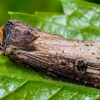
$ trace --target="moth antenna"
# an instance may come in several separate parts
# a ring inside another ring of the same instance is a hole
[[[0,45],[0,49],[3,50],[5,49]]]

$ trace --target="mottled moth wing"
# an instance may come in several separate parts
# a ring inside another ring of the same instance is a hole
[[[73,75],[72,74],[76,75],[75,74],[75,71],[74,71],[72,66],[72,70],[68,65],[67,67],[67,63],[71,64],[72,63],[73,65],[74,60],[72,59],[66,58],[59,55],[60,56],[52,54],[47,54],[43,52],[38,51],[34,52],[30,52],[20,51],[16,50],[15,52],[14,50],[14,57],[17,62],[23,63],[27,65],[33,69],[37,70],[41,72],[40,74],[46,73],[44,74],[50,75],[61,78],[64,78],[64,76],[67,80],[67,78],[74,79]]]
[[[31,67],[32,69],[39,70],[43,73],[41,74],[45,73],[49,75],[52,75],[56,77],[67,79],[67,78],[78,82],[81,82],[96,86],[100,87],[100,42],[88,41],[84,41],[68,39],[63,38],[40,30],[32,27],[20,21],[14,20],[10,20],[4,25],[0,32],[0,43],[3,49],[4,54],[9,58],[14,60],[19,63],[23,63]]]

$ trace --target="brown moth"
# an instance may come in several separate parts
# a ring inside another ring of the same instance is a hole
[[[0,33],[0,43],[4,53],[9,58],[14,60],[20,63],[24,63],[30,66],[34,69],[39,69],[46,73],[57,77],[74,80],[74,81],[81,82],[100,87],[100,42],[89,41],[85,41],[68,39],[63,38],[40,30],[32,27],[20,21],[16,20],[10,20],[1,28]]]

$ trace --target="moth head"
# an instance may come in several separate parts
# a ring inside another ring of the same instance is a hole
[[[3,37],[3,25],[0,29],[0,45],[2,45]]]
[[[17,20],[9,20],[0,30],[0,44],[6,53],[6,49],[9,49],[10,47],[14,48],[12,47],[16,48],[15,47],[22,50],[29,51],[33,50],[34,48],[32,44],[32,43],[36,38],[37,37],[33,34],[35,31],[36,30],[32,27],[28,25],[21,21]],[[10,51],[12,50],[14,49],[10,49]]]

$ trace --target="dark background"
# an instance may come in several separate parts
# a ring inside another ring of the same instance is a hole
[[[32,14],[34,14],[35,11],[42,12],[58,12],[63,13],[62,5],[61,4],[59,0],[0,0],[0,26],[2,26],[6,21],[10,19],[10,16],[6,13],[9,11],[18,12],[22,12]],[[100,1],[98,0],[84,0],[86,1],[93,2],[99,4],[100,4]]]

